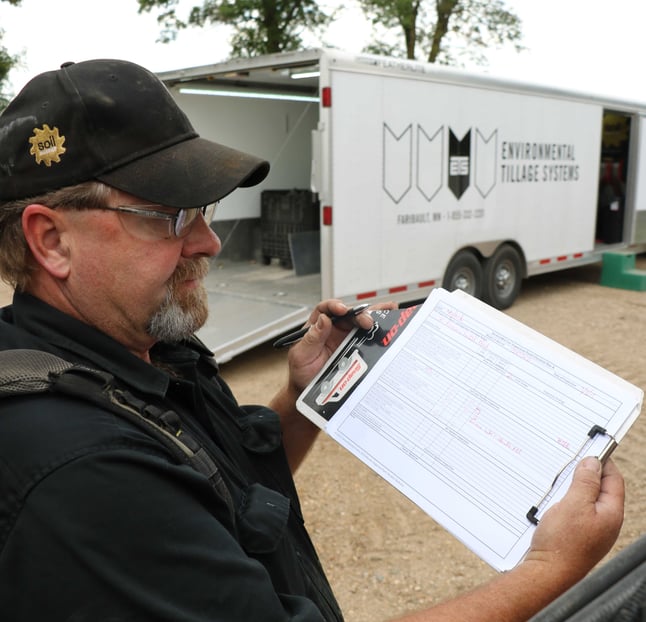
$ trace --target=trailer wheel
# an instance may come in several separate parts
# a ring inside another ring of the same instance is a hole
[[[478,259],[475,254],[467,250],[463,250],[456,254],[449,264],[446,270],[443,281],[443,287],[449,291],[459,289],[479,299],[482,293],[483,273],[483,269]]]
[[[519,252],[512,245],[502,245],[496,251],[484,264],[484,283],[483,300],[497,309],[506,309],[514,303],[520,291],[522,279],[522,262]]]

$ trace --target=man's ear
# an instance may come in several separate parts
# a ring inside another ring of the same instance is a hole
[[[28,245],[35,260],[52,276],[59,279],[65,279],[69,273],[69,248],[64,242],[62,234],[65,230],[64,223],[61,214],[52,209],[40,204],[31,204],[24,209],[22,216],[22,227]]]

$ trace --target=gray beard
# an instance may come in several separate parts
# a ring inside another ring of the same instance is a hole
[[[200,286],[183,296],[177,296],[177,290],[180,284],[187,278],[205,278],[209,268],[208,258],[201,258],[178,266],[169,283],[164,301],[152,316],[148,326],[148,334],[157,340],[169,343],[175,343],[188,338],[205,324],[208,315],[207,296],[204,287]]]
[[[188,338],[200,328],[203,324],[191,310],[184,310],[176,300],[172,299],[172,294],[169,297],[152,317],[149,324],[148,331],[149,335],[159,341],[170,343],[175,343]]]

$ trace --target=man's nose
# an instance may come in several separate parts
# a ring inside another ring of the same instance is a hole
[[[221,249],[221,241],[217,235],[205,220],[202,214],[199,214],[194,223],[188,235],[184,240],[183,256],[193,256],[198,255],[211,257],[217,255]]]

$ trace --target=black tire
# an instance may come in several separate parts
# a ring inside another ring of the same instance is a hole
[[[501,245],[485,263],[484,268],[484,277],[483,300],[495,308],[501,310],[510,307],[515,301],[520,291],[522,280],[522,260],[519,252],[512,245]]]
[[[477,298],[481,298],[483,282],[483,268],[478,258],[473,252],[464,250],[459,252],[454,256],[446,270],[443,280],[442,286],[449,291],[460,289]]]

